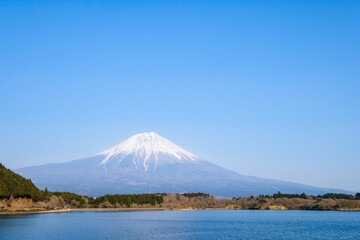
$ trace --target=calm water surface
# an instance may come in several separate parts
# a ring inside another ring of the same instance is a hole
[[[0,240],[25,239],[29,240],[68,239],[360,239],[360,212],[330,212],[308,211],[242,211],[220,210],[202,210],[198,211],[152,211],[130,212],[88,212],[45,214],[22,216],[0,216]]]

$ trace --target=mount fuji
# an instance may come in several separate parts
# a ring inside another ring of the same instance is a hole
[[[69,162],[21,168],[14,171],[31,180],[39,187],[43,188],[47,187],[50,191],[66,191],[84,195],[97,196],[105,194],[150,193],[164,192],[169,193],[196,192],[203,192],[222,197],[245,196],[264,194],[272,194],[280,191],[286,193],[324,194],[330,192],[351,193],[343,190],[321,188],[278,180],[265,179],[243,175],[223,168],[196,156],[155,133],[151,132],[138,134],[115,146],[91,157]]]

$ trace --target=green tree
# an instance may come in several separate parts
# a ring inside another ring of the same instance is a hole
[[[360,193],[356,193],[355,198],[355,199],[360,200]]]
[[[131,205],[131,199],[129,196],[126,201],[126,205],[129,209]]]
[[[79,202],[79,208],[85,208],[86,202],[84,198],[81,198]]]

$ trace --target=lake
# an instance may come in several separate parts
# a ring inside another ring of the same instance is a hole
[[[273,211],[200,210],[196,211],[140,211],[118,212],[79,212],[14,216],[0,216],[0,240],[25,239],[29,240],[68,239],[188,239],[360,239],[360,212],[309,211]]]

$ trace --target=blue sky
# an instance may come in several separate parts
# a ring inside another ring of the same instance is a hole
[[[52,162],[61,162],[89,156],[119,143],[136,133],[154,131],[195,154],[222,166],[244,174],[285,180],[318,186],[360,191],[360,52],[360,1],[119,1],[33,1],[0,1],[0,161],[10,168],[14,168]]]

